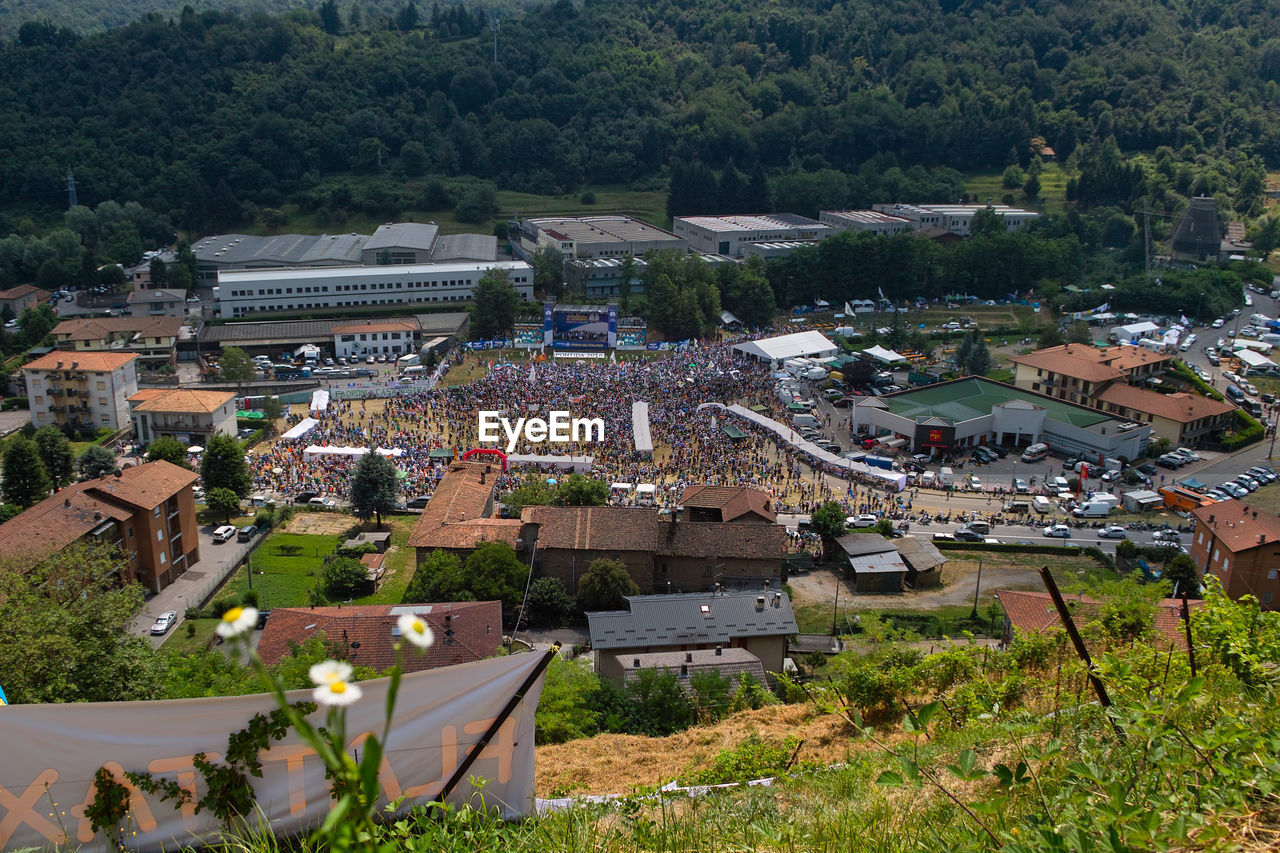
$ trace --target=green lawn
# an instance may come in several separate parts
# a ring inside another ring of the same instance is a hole
[[[162,649],[187,655],[199,652],[208,648],[214,636],[214,632],[220,620],[216,619],[185,619],[170,635],[162,645]],[[188,636],[188,625],[195,625],[195,635]]]
[[[1003,169],[971,173],[965,176],[965,191],[980,203],[1002,204],[1005,194],[1013,194],[1013,206],[1050,213],[1060,213],[1064,210],[1067,175],[1056,163],[1046,163],[1040,175],[1041,191],[1036,202],[1028,202],[1020,189],[1008,190],[1002,186]]]
[[[342,541],[341,536],[276,533],[269,536],[253,553],[251,564],[253,569],[252,588],[258,592],[260,609],[306,606],[308,592],[315,584],[325,556],[331,555]],[[231,594],[239,598],[249,587],[249,578],[242,568],[215,598]]]

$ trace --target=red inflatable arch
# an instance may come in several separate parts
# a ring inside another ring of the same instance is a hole
[[[507,455],[501,451],[494,448],[474,448],[462,454],[461,461],[466,461],[477,455],[485,455],[500,457],[503,472],[507,470]]]

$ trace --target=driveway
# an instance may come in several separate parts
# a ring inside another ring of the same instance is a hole
[[[166,635],[151,637],[152,647],[159,647],[184,621],[187,607],[199,607],[263,538],[259,536],[249,543],[240,543],[233,540],[223,543],[215,543],[211,535],[216,525],[204,525],[199,528],[200,561],[190,567],[188,571],[159,593],[150,597],[129,627],[133,634],[150,637],[150,627],[161,613],[172,610],[177,612],[178,620]]]

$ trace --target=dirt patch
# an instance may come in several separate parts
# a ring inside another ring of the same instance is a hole
[[[328,512],[322,513],[300,513],[293,516],[288,523],[284,532],[290,533],[316,535],[340,535],[349,530],[354,522],[353,518],[343,514]]]
[[[769,742],[780,741],[788,733],[804,741],[796,760],[828,764],[844,761],[852,749],[852,730],[844,720],[833,715],[821,714],[810,704],[769,706],[758,711],[743,711],[708,727],[698,727],[663,738],[628,735],[603,734],[565,744],[540,746],[536,749],[537,763],[536,786],[538,795],[630,793],[636,787],[659,786],[689,771],[704,768],[717,753],[737,747],[752,733]]]

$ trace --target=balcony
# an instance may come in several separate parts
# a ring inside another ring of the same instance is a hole
[[[65,389],[60,386],[49,386],[48,393],[53,396],[57,396],[61,395],[65,393]]]
[[[74,388],[66,388],[65,393],[70,397],[88,397],[89,393],[88,389]]]
[[[67,406],[59,404],[57,405],[51,405],[48,409],[52,412],[61,414],[67,412]]]

